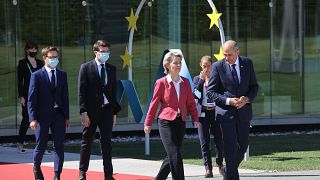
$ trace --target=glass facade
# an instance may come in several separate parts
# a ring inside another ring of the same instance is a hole
[[[39,44],[40,49],[51,44],[60,48],[60,65],[68,74],[71,115],[72,125],[80,125],[77,101],[77,82],[80,65],[85,62],[93,59],[92,46],[97,39],[105,39],[111,43],[111,56],[110,63],[117,67],[118,79],[125,80],[132,77],[143,111],[146,107],[151,87],[161,60],[162,53],[166,49],[181,49],[192,77],[198,74],[200,70],[199,64],[200,56],[218,54],[221,43],[219,31],[215,26],[209,30],[210,19],[206,15],[212,12],[209,1],[203,0],[149,0],[90,0],[86,1],[70,0],[66,1],[58,0],[35,0],[31,1],[11,0],[2,0],[0,6],[0,128],[18,128],[21,120],[21,109],[17,96],[17,84],[16,69],[18,61],[24,57],[24,45],[27,40],[33,39]],[[260,88],[257,99],[254,103],[254,118],[257,122],[262,119],[284,119],[297,118],[320,117],[320,2],[316,0],[227,0],[214,2],[219,13],[222,13],[221,19],[226,39],[233,39],[239,42],[241,55],[248,56],[253,60]],[[129,16],[132,7],[134,14],[141,3],[141,8],[137,22],[137,28],[132,37],[132,71],[128,71],[128,67],[123,67],[123,62],[120,57],[129,45],[130,33],[128,29],[128,21],[124,18]],[[123,109],[119,115],[119,124],[131,124],[135,123],[127,101],[124,97],[121,102]]]

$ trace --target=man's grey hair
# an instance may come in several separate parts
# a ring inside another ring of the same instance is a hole
[[[223,49],[227,43],[232,45],[232,49],[235,51],[238,51],[239,49],[239,47],[236,41],[232,40],[230,40],[226,41],[223,45]]]

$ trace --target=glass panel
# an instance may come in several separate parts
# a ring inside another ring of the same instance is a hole
[[[82,5],[81,1],[73,0],[67,1],[62,1],[58,3],[54,3],[53,11],[57,13],[53,21],[56,25],[54,27],[56,34],[54,39],[60,50],[59,55],[60,53],[60,66],[67,72],[68,78],[69,97],[70,109],[70,117],[72,124],[80,125],[80,119],[78,103],[78,77],[80,66],[86,59],[85,49],[91,49],[91,46],[86,45],[87,41],[85,33],[87,26],[86,22],[87,18],[87,7]]]
[[[11,1],[1,1],[0,6],[0,80],[1,84],[0,89],[0,128],[11,128],[15,127],[18,123],[16,117],[17,105],[17,101],[16,78],[16,60],[17,62],[16,53],[16,41],[15,37],[16,25],[16,21],[15,17],[18,12],[18,8],[13,5]]]
[[[320,2],[316,0],[309,0],[306,4],[305,16],[306,22],[305,39],[304,56],[305,62],[304,66],[305,76],[305,84],[304,82],[305,88],[305,114],[314,115],[319,113],[320,105],[320,86],[319,82],[320,76]]]
[[[260,117],[269,118],[271,114],[271,91],[270,87],[271,83],[270,74],[270,8],[268,4],[264,2],[252,1],[250,8],[250,12],[247,12],[248,20],[247,26],[248,24],[247,38],[242,40],[246,41],[247,49],[247,56],[252,59],[257,79],[259,84],[259,88],[258,95],[255,100],[253,104],[253,112],[255,117]]]
[[[285,0],[283,1],[273,1],[272,19],[273,23],[271,46],[272,60],[272,115],[277,116],[282,115],[302,114],[302,103],[301,64],[302,60],[301,51],[301,35],[299,25],[302,25],[299,16],[301,13],[298,1]]]

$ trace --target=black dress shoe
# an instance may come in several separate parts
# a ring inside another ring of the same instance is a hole
[[[104,180],[114,180],[116,179],[111,176],[107,177],[106,176]]]
[[[60,173],[56,172],[55,173],[54,180],[60,180]]]
[[[79,174],[79,180],[86,180],[86,172],[84,171],[80,171]]]
[[[34,166],[33,169],[35,180],[44,180],[43,174],[41,170],[40,166]]]

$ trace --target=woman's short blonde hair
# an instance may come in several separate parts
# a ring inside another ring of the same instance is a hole
[[[169,51],[169,52],[165,54],[163,61],[163,66],[165,75],[166,74],[168,74],[169,70],[170,69],[167,69],[166,65],[170,64],[172,61],[173,57],[178,57],[182,60],[183,59],[183,55],[181,53],[177,52],[173,52]]]

